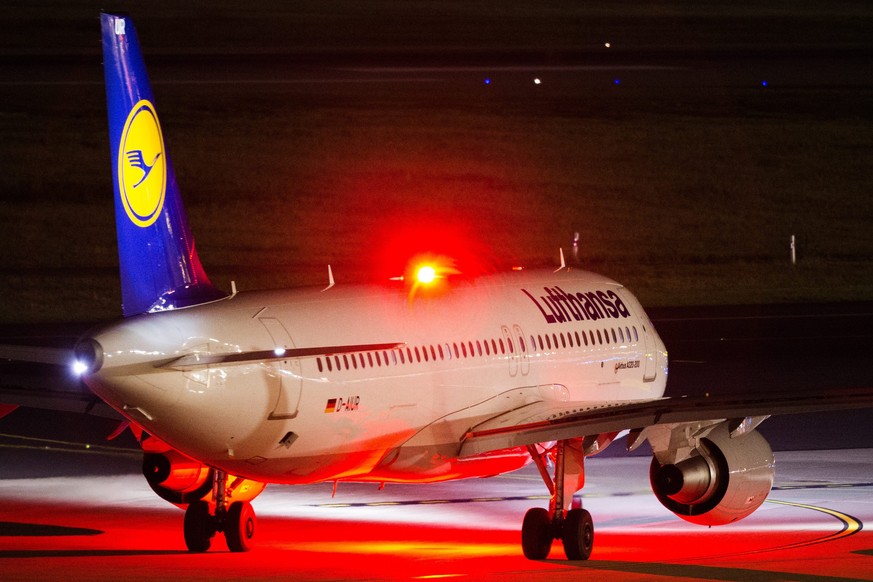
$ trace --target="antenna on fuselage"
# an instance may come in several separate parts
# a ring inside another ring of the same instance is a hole
[[[328,268],[328,272],[329,282],[328,286],[323,289],[322,291],[326,291],[332,288],[335,284],[334,276],[333,275],[331,266],[329,263]]]
[[[560,254],[560,266],[554,272],[556,273],[566,268],[566,264],[564,255],[563,250],[562,248],[559,248]]]

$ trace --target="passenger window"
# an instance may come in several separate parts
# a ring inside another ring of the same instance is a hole
[[[453,347],[455,358],[457,359],[461,357],[460,354],[459,350],[458,345],[457,343],[453,343]]]
[[[574,333],[576,341],[576,345],[579,347],[583,346],[582,345],[582,342],[579,335],[578,331],[574,332]],[[584,337],[584,332],[583,335]]]
[[[479,358],[483,355],[483,351],[481,342],[478,340],[476,340],[476,346]],[[471,355],[473,355],[472,352],[472,346],[471,349]]]
[[[543,339],[541,335],[538,335],[538,340],[540,350],[543,351],[545,350]]]
[[[444,360],[445,358],[443,349],[442,345],[438,345],[438,349],[439,355],[440,360]]]
[[[332,366],[331,361],[329,357],[326,357],[325,359],[329,373],[330,372],[332,371]]]
[[[566,349],[567,346],[565,337],[564,333],[561,333],[560,335],[562,347]]]
[[[601,332],[598,328],[597,333],[597,342],[598,344],[602,344],[603,342],[601,334]]]
[[[639,338],[637,329],[634,325],[632,329],[633,329],[634,340],[635,342],[639,342]]]
[[[551,345],[551,341],[548,335],[546,335],[546,346],[548,350],[551,350],[552,346]]]
[[[317,366],[318,370],[320,373],[323,372],[323,367],[321,358],[317,358]]]
[[[613,343],[618,343],[616,336],[616,332],[614,328],[611,328],[611,332]]]
[[[415,356],[416,362],[421,362],[421,358],[419,348],[417,345],[415,348]]]

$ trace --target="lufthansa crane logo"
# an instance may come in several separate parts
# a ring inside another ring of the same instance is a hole
[[[118,169],[119,191],[122,203],[130,220],[139,227],[148,227],[156,221],[163,207],[166,189],[167,170],[163,139],[155,108],[148,100],[141,100],[132,109],[127,117],[121,137],[118,154]]]

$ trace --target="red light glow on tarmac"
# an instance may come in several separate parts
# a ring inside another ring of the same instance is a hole
[[[772,580],[825,577],[873,580],[873,531],[861,529],[864,520],[873,521],[870,478],[855,469],[855,481],[824,487],[787,486],[774,491],[769,502],[746,520],[727,526],[704,529],[677,519],[658,504],[646,485],[648,458],[591,460],[584,503],[596,520],[595,552],[589,562],[566,562],[559,541],[554,544],[548,561],[528,561],[521,555],[519,527],[526,508],[545,504],[543,487],[530,467],[508,476],[429,485],[389,485],[381,492],[376,485],[343,483],[333,499],[330,485],[269,487],[253,502],[258,515],[257,547],[248,554],[229,553],[219,535],[208,554],[187,554],[181,532],[182,512],[156,498],[139,475],[0,480],[0,568],[4,580],[231,579],[438,579],[442,578],[576,580],[583,576],[599,580],[660,580],[665,579]],[[809,472],[800,456],[794,464],[782,462],[783,469]],[[845,463],[864,467],[863,453],[845,456]],[[824,483],[816,474],[803,483]]]

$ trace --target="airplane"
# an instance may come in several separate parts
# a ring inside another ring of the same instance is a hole
[[[607,277],[563,265],[556,271],[515,271],[465,278],[444,261],[410,266],[406,276],[390,284],[336,286],[330,268],[328,287],[224,293],[211,283],[199,258],[164,139],[136,30],[129,16],[103,13],[101,21],[122,296],[122,319],[90,330],[69,355],[86,387],[122,416],[139,437],[144,451],[143,472],[153,491],[184,510],[183,535],[190,552],[208,552],[215,535],[222,532],[231,552],[252,549],[258,523],[251,502],[268,483],[305,484],[320,482],[426,483],[498,475],[534,463],[550,494],[549,508],[530,508],[521,525],[521,550],[528,559],[544,560],[559,539],[568,560],[588,560],[594,546],[594,521],[577,496],[585,481],[584,461],[622,437],[631,451],[647,441],[652,448],[651,485],[657,499],[680,518],[705,526],[732,523],[749,515],[764,502],[774,481],[774,453],[755,428],[771,414],[872,406],[870,389],[836,394],[666,398],[669,353],[640,303],[628,289]],[[34,360],[52,360],[43,351]]]

